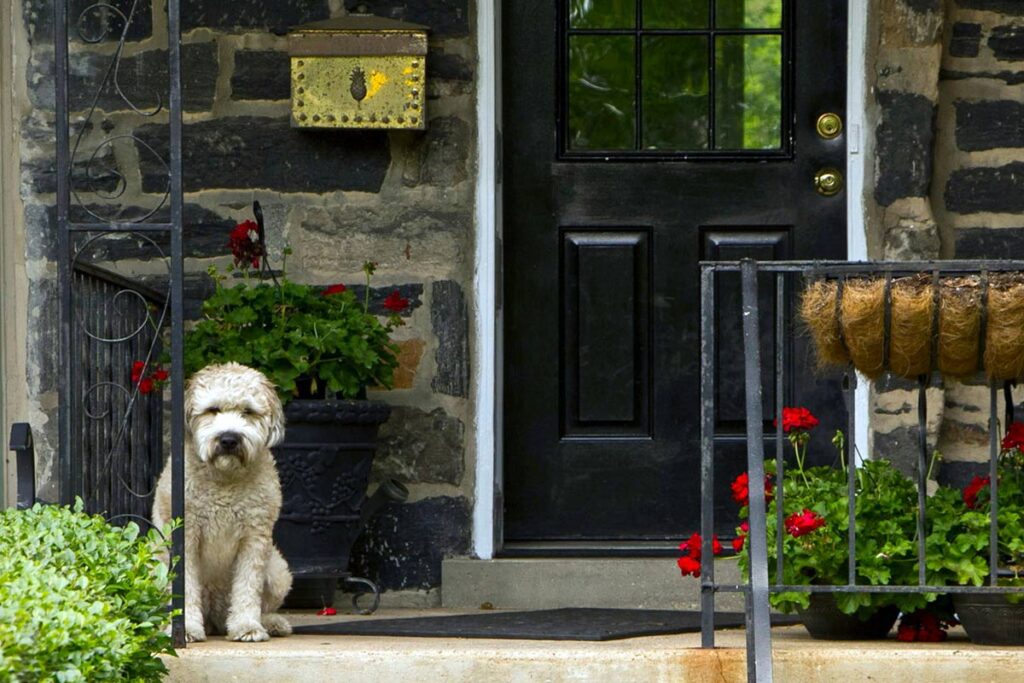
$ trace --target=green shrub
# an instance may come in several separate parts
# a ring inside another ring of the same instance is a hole
[[[81,500],[73,508],[37,505],[26,511],[4,510],[0,516],[0,681],[157,681],[167,669],[156,654],[174,652],[165,628],[171,616],[168,606],[170,575],[159,554],[168,547],[156,529],[141,537],[138,526],[113,527],[100,517],[83,514]]]

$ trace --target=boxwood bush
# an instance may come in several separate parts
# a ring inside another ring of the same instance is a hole
[[[79,500],[73,508],[37,505],[25,511],[7,510],[0,512],[0,681],[157,681],[167,669],[156,654],[174,652],[165,628],[169,620],[169,572],[160,558],[167,545],[155,529],[143,536],[134,522],[122,527],[111,526],[101,517],[84,514]]]

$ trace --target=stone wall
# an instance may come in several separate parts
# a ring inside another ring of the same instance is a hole
[[[427,105],[429,119],[427,132],[312,132],[289,128],[289,66],[285,33],[292,26],[357,10],[339,0],[191,0],[182,3],[183,51],[185,234],[187,315],[194,316],[211,285],[205,269],[227,264],[227,232],[240,220],[251,217],[251,201],[259,199],[266,213],[272,260],[278,263],[286,243],[295,251],[287,263],[289,278],[314,284],[361,283],[364,260],[378,261],[371,299],[379,301],[396,287],[412,302],[396,335],[403,352],[394,390],[370,393],[398,407],[382,431],[383,445],[373,478],[395,477],[411,485],[411,502],[378,518],[353,560],[386,588],[431,588],[440,584],[440,557],[468,553],[472,483],[469,342],[473,242],[476,48],[470,21],[474,6],[469,0],[367,1],[358,10],[430,26]],[[52,2],[23,0],[24,32],[18,32],[28,96],[21,123],[22,186],[29,275],[28,390],[40,456],[41,494],[51,500],[57,496],[53,450],[56,443],[56,254],[54,136],[54,70]],[[109,87],[98,93],[92,125],[83,138],[81,160],[94,153],[103,164],[75,163],[76,186],[92,172],[98,190],[120,193],[121,216],[139,215],[158,205],[165,188],[164,169],[151,152],[164,153],[168,146],[165,114],[150,115],[167,80],[165,0],[143,1],[131,21],[118,80],[135,111]],[[71,60],[73,121],[81,121],[111,61],[112,41],[92,45],[76,39]],[[133,241],[112,242],[106,253],[124,268],[160,284],[160,266]],[[87,15],[83,25],[94,35],[105,23],[118,34],[124,21]],[[103,215],[111,202],[86,194],[82,203]],[[100,136],[121,137],[115,145],[100,145]],[[73,18],[90,3],[71,2]],[[113,0],[127,12],[131,1]]]
[[[876,170],[869,210],[869,242],[872,257],[892,259],[1024,257],[1024,239],[1024,31],[1024,4],[1002,0],[877,0],[873,3],[869,71],[874,100],[869,113],[874,117]],[[929,390],[928,444],[944,453],[941,478],[959,484],[987,457],[988,392],[986,386],[946,381],[942,388]],[[872,402],[873,453],[898,459],[907,470],[913,470],[917,455],[917,402],[914,384],[889,380],[874,386]]]

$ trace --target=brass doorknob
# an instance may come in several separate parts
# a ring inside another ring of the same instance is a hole
[[[837,137],[842,133],[843,125],[841,117],[837,113],[828,112],[820,115],[816,123],[816,129],[819,136],[825,139],[833,139]]]
[[[814,180],[814,186],[816,191],[823,196],[832,196],[838,193],[843,189],[844,183],[843,175],[838,169],[832,168],[823,168],[816,173]]]

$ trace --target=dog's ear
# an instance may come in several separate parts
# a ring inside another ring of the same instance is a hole
[[[277,394],[275,387],[267,380],[264,387],[268,397],[267,406],[267,413],[270,424],[267,440],[267,447],[273,447],[279,444],[283,440],[285,432],[285,418],[282,404]]]

